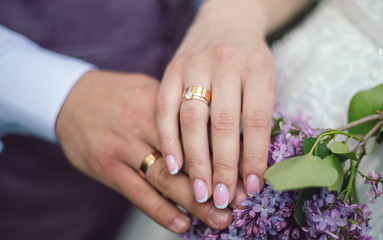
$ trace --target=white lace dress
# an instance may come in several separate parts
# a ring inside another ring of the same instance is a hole
[[[330,0],[322,2],[314,12],[297,28],[272,47],[276,63],[276,73],[277,99],[283,109],[291,116],[295,115],[301,109],[305,115],[311,116],[310,122],[313,126],[327,128],[341,126],[347,122],[347,110],[349,101],[354,94],[363,89],[371,88],[383,82],[383,0]],[[372,223],[374,239],[383,239],[383,201],[379,201],[371,207],[374,219]],[[374,154],[366,159],[362,167],[366,173],[370,169],[374,169],[383,173],[383,146],[376,148]],[[361,201],[368,201],[362,192],[366,190],[359,181],[358,186],[359,194]]]

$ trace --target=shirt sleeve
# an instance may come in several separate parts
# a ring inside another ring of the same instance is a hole
[[[56,141],[55,130],[55,122],[64,101],[67,95],[75,83],[85,73],[97,68],[93,65],[81,60],[56,53],[40,47],[35,43],[21,35],[1,25],[0,26],[0,137],[11,133],[29,135],[33,135],[47,140]],[[3,146],[0,141],[0,153]]]

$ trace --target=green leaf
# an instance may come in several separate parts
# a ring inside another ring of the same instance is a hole
[[[359,225],[359,222],[355,220],[351,219],[346,219],[346,221],[347,221],[354,224]]]
[[[269,181],[275,190],[280,191],[299,189],[309,187],[329,187],[336,183],[338,176],[337,170],[327,162],[316,156],[309,154],[291,158],[280,162],[270,167],[263,176]]]
[[[358,159],[355,152],[349,151],[348,147],[343,143],[341,142],[333,142],[330,146],[330,151],[334,153],[344,157],[348,159],[350,159],[358,161]]]
[[[318,144],[317,151],[314,150],[313,153],[314,155],[318,156],[322,159],[331,154],[331,152],[326,146],[322,144]],[[307,138],[303,143],[303,150],[304,154],[308,154],[311,150],[315,143],[317,139],[312,137],[311,138]]]
[[[277,118],[279,119],[275,120],[273,128],[271,132],[271,136],[275,136],[279,134],[280,132],[280,123],[283,122],[283,118]]]
[[[338,174],[338,177],[336,181],[332,186],[328,187],[328,190],[331,191],[335,191],[340,192],[341,188],[342,189],[344,174],[344,170],[342,165],[339,159],[335,154],[330,154],[332,155],[328,155],[325,159],[324,157],[323,161],[327,161],[333,168],[337,170]]]
[[[355,181],[352,185],[350,194],[351,198],[352,198],[351,203],[354,204],[359,202],[358,197],[358,196],[356,188]]]
[[[312,198],[313,195],[318,192],[318,189],[310,188],[306,188],[308,189],[301,189],[299,192],[298,200],[295,206],[294,211],[294,218],[298,225],[301,226],[302,226],[305,221],[305,216],[302,209],[302,206],[304,202],[305,201]]]
[[[348,122],[352,122],[362,118],[374,114],[378,110],[383,110],[383,84],[381,84],[369,90],[361,91],[354,95],[350,102],[348,114]],[[374,125],[379,121],[377,119],[376,121],[372,121],[353,127],[348,131],[353,134],[357,134],[366,135],[368,131],[372,129]]]

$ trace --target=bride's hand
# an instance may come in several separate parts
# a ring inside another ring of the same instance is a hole
[[[264,39],[266,30],[266,16],[261,14],[263,5],[259,1],[249,0],[238,1],[226,0],[210,0],[205,3],[173,59],[168,67],[161,84],[157,104],[157,113],[162,152],[170,172],[176,174],[183,164],[182,151],[179,139],[179,117],[185,156],[189,169],[189,174],[197,201],[204,202],[213,195],[215,206],[224,209],[233,200],[238,176],[238,163],[240,148],[240,125],[242,112],[244,142],[243,163],[243,177],[246,189],[249,194],[259,190],[263,183],[263,174],[266,169],[272,115],[274,104],[274,73],[273,58]],[[209,109],[206,103],[195,99],[187,100],[181,103],[183,89],[193,86],[200,87],[211,91],[211,126],[213,165],[211,165],[208,138]]]

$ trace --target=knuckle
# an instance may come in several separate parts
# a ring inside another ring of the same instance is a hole
[[[194,169],[205,169],[206,167],[206,162],[200,158],[188,157],[187,159],[187,163],[189,168],[189,172],[193,172]]]
[[[268,131],[270,131],[271,123],[271,115],[264,111],[263,111],[257,110],[259,111],[254,111],[246,118],[244,118],[244,126],[247,130],[251,131],[256,134],[259,133],[264,133]]]
[[[235,117],[230,113],[225,112],[221,112],[212,116],[212,125],[214,132],[220,136],[224,137],[225,136],[229,136],[233,135],[233,131],[231,131],[235,128],[236,122]]]
[[[232,163],[234,162],[233,161],[228,159],[216,159],[218,160],[214,160],[214,172],[228,173],[231,172],[236,169],[236,165]]]
[[[263,156],[262,156],[259,154],[251,152],[244,154],[244,159],[251,167],[249,168],[253,169],[257,169],[256,170],[261,172],[265,172],[267,168],[267,155]]]
[[[207,62],[209,59],[208,54],[207,54],[203,52],[200,52],[196,54],[191,57],[190,56],[189,63],[193,66],[197,66]]]
[[[186,107],[185,105],[185,107],[181,113],[181,118],[180,116],[181,121],[181,125],[186,128],[193,128],[196,126],[201,124],[203,119],[202,118],[198,112],[199,111],[191,107]]]
[[[262,163],[262,159],[260,155],[256,153],[252,152],[247,152],[249,153],[244,154],[244,159],[252,163],[253,164],[258,164]]]
[[[221,43],[217,45],[216,45],[214,49],[214,54],[218,62],[225,63],[229,63],[233,62],[237,55],[236,51],[236,47],[232,44],[228,43]]]
[[[160,138],[161,146],[166,152],[166,149],[170,147],[175,144],[177,140],[172,138],[172,137],[165,135],[161,135]]]
[[[168,215],[164,215],[164,211],[162,210],[166,209],[165,202],[160,202],[162,203],[157,204],[153,212],[154,216],[154,219],[160,219],[162,220],[164,225],[167,226],[171,226],[171,218],[167,217],[166,216]]]
[[[253,64],[254,69],[258,74],[267,73],[268,73],[272,71],[274,67],[274,63],[271,54],[269,54],[261,52],[255,52],[252,54]]]
[[[93,173],[98,176],[104,176],[106,174],[104,164],[101,164],[100,161],[95,161],[92,165],[90,164],[91,163],[85,162],[87,166],[87,168],[91,167]]]
[[[89,161],[85,162],[89,165],[88,167],[93,169],[93,172],[97,174],[99,176],[104,176],[108,175],[109,172],[112,168],[113,170],[114,164],[117,162],[111,157],[110,153],[106,152],[101,152],[95,155],[94,154],[93,160],[95,161],[87,162]]]
[[[138,203],[147,197],[147,192],[143,186],[143,185],[137,182],[138,183],[133,183],[125,184],[126,187],[125,188],[127,192],[125,194],[131,198],[130,200],[134,203],[136,204]]]

